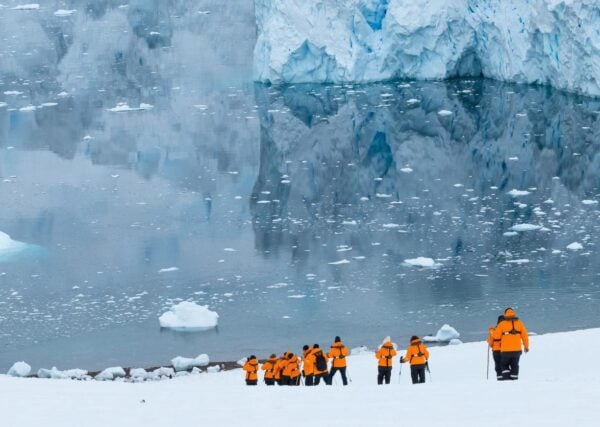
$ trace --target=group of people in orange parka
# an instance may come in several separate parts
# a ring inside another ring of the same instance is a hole
[[[269,386],[277,385],[299,386],[302,382],[306,386],[320,385],[322,379],[324,385],[332,385],[334,377],[339,371],[344,386],[348,385],[347,364],[346,358],[349,354],[348,348],[342,343],[341,338],[336,336],[329,352],[324,352],[317,343],[311,347],[304,345],[301,358],[291,352],[285,352],[279,359],[274,353],[261,366],[255,356],[251,355],[244,364],[246,385],[253,386],[258,385],[258,376],[259,370],[264,371],[264,383]],[[413,336],[405,356],[400,358],[400,363],[410,362],[412,383],[425,383],[425,370],[428,366],[429,352],[419,337]],[[377,380],[378,384],[390,384],[393,360],[397,354],[396,347],[388,336],[378,350],[375,356],[378,360],[378,371]]]

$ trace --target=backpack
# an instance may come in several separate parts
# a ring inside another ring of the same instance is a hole
[[[319,351],[319,352],[315,354],[316,363],[315,363],[317,370],[321,372],[323,371],[327,371],[328,367],[327,368],[327,363],[324,356],[323,355],[322,351]]]

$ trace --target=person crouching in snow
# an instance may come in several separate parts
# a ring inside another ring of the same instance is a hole
[[[287,363],[284,368],[283,374],[287,379],[287,385],[292,386],[298,386],[300,382],[300,377],[299,360],[296,355],[292,353],[288,353],[287,359]]]
[[[328,357],[334,360],[332,362],[332,367],[329,376],[329,385],[332,385],[334,374],[339,371],[342,377],[342,382],[345,387],[348,383],[346,373],[347,366],[346,361],[346,356],[348,356],[349,352],[347,347],[342,344],[340,336],[335,336],[334,343],[331,347]]]
[[[429,356],[429,352],[425,345],[422,342],[420,338],[416,336],[412,336],[406,353],[404,357],[399,360],[402,363],[410,362],[411,368],[411,378],[413,384],[425,383],[425,371]]]
[[[519,361],[523,348],[526,354],[529,350],[529,342],[527,329],[523,323],[517,316],[515,311],[511,308],[505,309],[504,319],[496,326],[493,336],[494,339],[500,339],[500,345],[502,369],[502,380],[518,380],[519,370]]]
[[[267,386],[273,386],[275,383],[275,366],[277,362],[277,358],[275,354],[271,354],[268,360],[262,364],[261,369],[265,371],[264,377],[264,381]]]
[[[257,376],[258,368],[258,362],[255,356],[251,355],[246,362],[243,367],[243,369],[246,373],[246,385],[251,386],[256,386],[258,381],[258,374]]]
[[[378,372],[377,381],[378,385],[382,385],[385,380],[385,384],[390,384],[391,378],[392,366],[393,358],[397,353],[395,344],[391,342],[391,338],[389,336],[384,339],[382,344],[377,352],[375,356],[378,360]]]

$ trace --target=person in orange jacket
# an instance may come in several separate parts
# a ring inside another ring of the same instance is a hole
[[[511,308],[506,308],[504,315],[504,319],[497,325],[492,338],[500,340],[501,363],[502,373],[502,380],[518,380],[519,370],[519,362],[523,349],[526,354],[529,350],[529,342],[527,329],[523,323],[517,316],[515,311]]]
[[[397,352],[395,348],[395,344],[391,342],[391,338],[389,336],[384,339],[382,344],[377,352],[375,356],[378,360],[378,372],[377,381],[378,385],[382,385],[385,380],[385,384],[390,384],[391,378],[392,367],[393,357],[396,356]]]
[[[349,353],[348,348],[342,344],[340,336],[335,336],[334,343],[331,347],[328,357],[332,359],[332,367],[328,378],[329,382],[328,386],[332,384],[335,373],[339,371],[342,377],[342,382],[345,387],[348,383],[346,373],[347,368],[346,359]]]
[[[274,377],[278,385],[282,386],[284,385],[288,385],[289,378],[284,375],[284,371],[288,361],[287,357],[289,352],[285,352],[278,360],[275,366],[275,373]]]
[[[416,336],[412,336],[406,353],[404,357],[399,360],[402,363],[410,362],[411,368],[411,378],[413,384],[425,383],[425,371],[429,357],[429,352],[425,345],[422,342],[420,338]]]
[[[303,345],[302,370],[302,375],[304,378],[304,382],[305,386],[314,386],[314,365],[315,361],[313,355],[312,349],[307,345]]]
[[[256,386],[258,381],[258,374],[257,376],[258,368],[258,362],[255,356],[251,355],[245,363],[243,369],[246,373],[245,379],[246,381],[246,385],[251,386]]]
[[[497,380],[502,380],[501,355],[500,347],[501,339],[494,339],[494,335],[495,327],[490,327],[487,342],[492,352]],[[503,320],[504,316],[499,316],[497,321],[497,325]]]
[[[325,385],[329,385],[329,378],[328,363],[329,359],[326,353],[321,350],[319,344],[314,344],[311,356],[313,360],[314,370],[314,385],[319,385],[322,378]]]
[[[300,382],[300,371],[299,366],[300,362],[296,355],[292,353],[288,353],[287,362],[285,366],[283,372],[283,376],[287,377],[287,385],[292,386],[298,386]]]
[[[263,363],[261,367],[261,370],[265,371],[264,377],[264,381],[267,386],[273,386],[275,383],[275,366],[278,360],[275,354],[271,354],[268,360]]]

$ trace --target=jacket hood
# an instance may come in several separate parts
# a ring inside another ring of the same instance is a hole
[[[344,346],[342,342],[336,342],[330,347],[335,348],[342,348]]]
[[[390,342],[392,341],[387,341],[382,344],[381,348],[385,348],[394,349],[395,347],[394,343]]]
[[[257,359],[251,359],[247,361],[248,364],[253,365],[258,365],[258,363]]]
[[[421,344],[421,342],[422,342],[420,338],[414,338],[416,339],[412,339],[410,343],[413,344]]]
[[[509,318],[516,317],[516,311],[511,308],[507,308],[505,311],[505,315],[504,313],[505,318]]]

